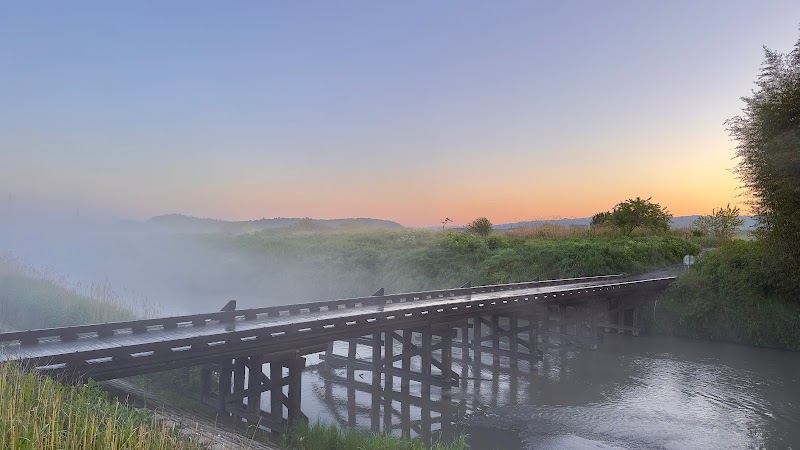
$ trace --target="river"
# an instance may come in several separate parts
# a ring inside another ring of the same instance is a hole
[[[430,400],[397,400],[387,404],[385,397],[362,392],[345,382],[331,380],[346,371],[328,371],[311,360],[304,378],[303,408],[313,421],[319,419],[368,429],[391,430],[396,434],[444,436],[467,433],[473,449],[691,449],[800,448],[800,353],[675,338],[608,334],[597,350],[555,345],[545,348],[544,359],[531,369],[525,361],[513,370],[502,358],[497,368],[489,362],[477,373],[469,367],[467,380],[448,397],[433,387]],[[355,372],[356,381],[369,382],[369,372]],[[419,386],[412,382],[409,398],[419,394]],[[390,428],[386,416],[386,408],[394,409]],[[440,414],[445,426],[436,423]]]

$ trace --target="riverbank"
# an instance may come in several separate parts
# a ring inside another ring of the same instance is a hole
[[[649,329],[655,333],[729,342],[755,346],[800,351],[800,302],[784,291],[775,277],[774,263],[757,241],[733,241],[705,254],[687,271],[681,273],[675,284],[668,288],[660,302],[653,305],[649,320]]]
[[[194,241],[208,255],[225,255],[227,265],[218,270],[203,267],[203,286],[225,284],[243,295],[238,298],[274,298],[289,303],[323,299],[364,296],[383,288],[388,292],[408,292],[459,286],[467,282],[477,285],[494,284],[619,273],[639,274],[678,262],[687,254],[698,254],[700,246],[688,239],[675,235],[636,237],[595,234],[588,230],[561,235],[522,235],[499,232],[486,237],[468,233],[415,230],[383,230],[354,233],[335,232],[304,233],[288,230],[272,230],[244,235],[207,235],[196,237]]]

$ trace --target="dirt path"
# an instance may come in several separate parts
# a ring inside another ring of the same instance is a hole
[[[158,419],[175,425],[183,433],[194,437],[215,450],[236,450],[240,449],[253,450],[280,450],[273,444],[266,444],[249,439],[243,435],[243,431],[224,423],[220,423],[212,418],[199,414],[191,410],[171,405],[160,400],[144,390],[124,380],[111,380],[102,383],[111,393],[123,402],[139,407],[148,407]]]

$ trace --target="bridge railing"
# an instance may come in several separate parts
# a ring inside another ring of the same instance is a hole
[[[77,351],[60,343],[50,350],[45,347],[18,347],[4,353],[0,349],[0,360],[20,360],[45,373],[73,372],[87,374],[98,380],[122,377],[155,371],[200,364],[222,358],[231,358],[260,352],[264,354],[281,355],[316,346],[335,340],[347,339],[388,329],[401,329],[462,319],[471,315],[506,313],[526,310],[534,305],[552,302],[569,302],[591,297],[635,292],[639,289],[661,289],[675,280],[673,276],[645,280],[623,281],[572,286],[551,291],[529,292],[512,292],[508,295],[467,297],[451,303],[435,302],[422,302],[412,303],[398,311],[393,309],[355,308],[347,316],[333,317],[298,316],[297,320],[281,321],[262,326],[235,328],[200,334],[185,333],[153,339],[132,340],[124,345],[103,346],[98,341]]]
[[[364,307],[476,294],[528,289],[566,284],[612,280],[621,278],[623,274],[572,278],[446,289],[323,301],[289,305],[283,305],[237,310],[127,321],[0,333],[0,342],[25,345],[36,345],[42,340],[74,341],[82,337],[108,337],[121,334],[138,334],[158,330],[167,330],[188,326],[201,327],[213,322],[225,323],[240,320],[246,320],[341,310]]]

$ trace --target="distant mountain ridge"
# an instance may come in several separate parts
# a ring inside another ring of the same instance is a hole
[[[550,224],[568,227],[573,226],[584,227],[588,227],[591,221],[591,217],[566,219],[568,218],[545,220],[523,221],[519,222],[494,225],[493,229],[498,229],[502,230],[507,229],[527,227],[535,227]],[[701,215],[689,215],[687,216],[677,216],[673,218],[670,224],[672,229],[689,228],[692,224]],[[754,228],[756,224],[754,216],[740,216],[744,221],[744,225],[739,229],[744,230],[749,230]]]
[[[305,229],[348,228],[401,229],[405,226],[393,221],[380,219],[366,218],[321,219],[301,218],[267,218],[245,221],[230,221],[208,218],[201,218],[180,214],[166,214],[153,217],[147,220],[145,224],[158,226],[164,228],[195,232],[230,232],[239,233],[281,228],[296,227]]]

